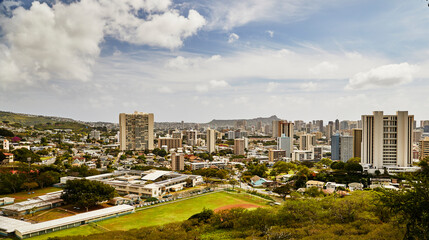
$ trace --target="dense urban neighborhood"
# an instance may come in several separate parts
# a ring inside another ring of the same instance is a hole
[[[5,237],[29,238],[37,236],[50,236],[53,232],[83,226],[97,226],[96,222],[128,215],[134,215],[145,209],[159,209],[166,204],[170,205],[223,192],[248,196],[253,200],[237,206],[247,208],[262,207],[267,210],[256,213],[269,217],[265,211],[290,211],[291,204],[303,199],[310,204],[315,199],[357,202],[386,200],[386,210],[393,201],[388,194],[405,194],[415,191],[427,191],[427,174],[429,131],[429,121],[422,121],[418,128],[412,116],[405,112],[399,112],[395,115],[385,115],[381,112],[363,116],[361,121],[332,121],[325,125],[322,120],[309,122],[274,119],[240,120],[203,124],[175,123],[155,123],[153,114],[136,112],[131,114],[119,114],[119,125],[106,123],[97,124],[57,121],[31,125],[5,120],[1,122],[0,134],[2,143],[0,158],[2,162],[0,179],[0,234]],[[428,220],[424,217],[413,219],[415,226],[410,223],[395,230],[396,234],[426,234],[427,228],[424,224]],[[393,215],[380,220],[391,227]],[[362,209],[378,216],[377,211],[385,211],[378,206],[377,210]],[[206,208],[207,220],[216,214]],[[242,218],[247,214],[257,214],[253,212],[237,212]],[[400,211],[400,206],[391,206],[393,211]],[[285,210],[268,210],[282,206]],[[373,238],[366,239],[392,239],[388,237]],[[356,219],[347,212],[345,217]],[[423,180],[410,180],[424,176]],[[361,211],[344,209],[339,211]],[[316,213],[319,206],[314,206]],[[209,225],[214,223],[205,221]]]

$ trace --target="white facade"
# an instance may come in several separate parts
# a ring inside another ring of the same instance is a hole
[[[373,168],[380,169],[386,167],[412,167],[412,161],[413,129],[414,115],[408,115],[408,111],[399,111],[394,115],[384,115],[382,111],[376,111],[371,115],[362,115],[362,122],[363,127],[362,136],[362,154],[361,163],[364,165],[368,165]]]
[[[4,139],[3,142],[3,149],[7,151],[11,150],[10,149],[9,142],[7,139]]]

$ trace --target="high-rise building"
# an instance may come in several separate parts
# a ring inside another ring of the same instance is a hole
[[[273,121],[273,125],[272,123],[273,129],[273,137],[276,138],[282,136],[283,134],[291,139],[290,143],[290,147],[291,151],[293,151],[293,147],[294,129],[294,124],[291,122],[289,122],[284,120],[281,120],[277,121]]]
[[[336,119],[335,122],[335,129],[334,130],[335,132],[340,130],[340,124],[339,119]]]
[[[144,113],[135,111],[133,114],[120,113],[119,118],[120,136],[119,134],[120,148],[121,151],[130,150],[143,150],[147,149],[152,150],[154,142],[154,131],[153,133],[154,125],[154,117],[153,113]]]
[[[421,140],[419,145],[420,151],[420,160],[421,160],[429,156],[429,137],[425,137],[425,138]]]
[[[324,127],[323,120],[316,120],[316,124],[318,127],[320,132],[323,132],[324,131]]]
[[[258,121],[256,125],[256,131],[261,131],[262,129],[262,121]]]
[[[183,135],[181,131],[176,130],[172,132],[172,138],[178,138],[182,139],[183,137]]]
[[[419,143],[422,137],[423,133],[423,129],[419,128],[421,129],[417,129],[413,130],[413,142],[415,143]]]
[[[242,139],[234,139],[234,154],[237,155],[244,155],[245,153],[245,147],[246,149],[245,142],[245,138],[240,138]]]
[[[361,158],[361,154],[362,138],[362,129],[353,129],[352,133],[353,135],[353,157],[357,157]]]
[[[294,129],[294,124],[285,120],[280,120],[278,121],[273,121],[272,123],[273,135],[271,135],[275,138],[282,136],[282,134],[286,134],[284,135],[288,137],[293,137]]]
[[[286,157],[286,151],[282,150],[276,150],[270,149],[268,153],[269,161],[272,162],[279,161]]]
[[[198,134],[197,130],[187,130],[186,133],[186,143],[191,146],[193,146],[197,144],[197,138]]]
[[[331,136],[331,159],[334,160],[340,160],[340,135],[341,134],[337,133]]]
[[[173,171],[179,171],[184,170],[184,154],[182,153],[172,153],[171,156],[171,167]]]
[[[344,162],[346,162],[351,158],[353,157],[353,137],[351,136],[341,136],[340,139],[340,160]]]
[[[159,148],[163,148],[163,146],[167,146],[167,151],[173,148],[175,149],[183,147],[182,146],[182,140],[179,138],[161,137],[159,138],[158,139],[158,146]]]
[[[96,130],[92,130],[90,133],[90,139],[100,140],[100,131]]]
[[[300,137],[299,145],[299,149],[302,150],[311,150],[312,146],[314,146],[316,143],[316,136],[312,134],[302,134]]]
[[[282,136],[277,138],[277,148],[278,150],[282,150],[286,151],[286,157],[290,158],[292,153],[291,144],[292,139],[290,137],[286,137],[285,134],[282,134]]]
[[[412,153],[413,137],[413,129],[414,115],[408,115],[408,111],[399,111],[394,115],[384,115],[382,111],[376,111],[371,115],[363,115],[362,118],[363,129],[362,133],[362,164],[368,164],[368,165],[378,169],[386,167],[411,167],[413,157]]]
[[[420,123],[420,127],[423,128],[426,126],[429,126],[429,120],[421,120]]]
[[[353,157],[353,137],[351,136],[341,136],[338,132],[331,137],[331,159],[334,160],[340,160],[344,162],[346,162],[351,158]]]
[[[215,132],[215,131],[216,130],[208,128],[210,129],[207,129],[206,142],[207,147],[207,151],[210,153],[215,152],[216,139]]]

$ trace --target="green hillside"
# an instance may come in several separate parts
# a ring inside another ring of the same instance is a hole
[[[45,124],[49,123],[53,124],[57,122],[77,122],[74,120],[66,118],[54,117],[40,116],[25,114],[14,113],[8,112],[0,111],[0,121],[7,121],[12,124],[13,123],[18,123],[24,126],[30,126],[40,124]]]

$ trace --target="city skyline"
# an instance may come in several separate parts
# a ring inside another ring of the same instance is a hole
[[[208,122],[213,119],[245,119],[275,115],[284,120],[357,120],[363,115],[378,111],[394,114],[398,110],[407,110],[418,120],[429,119],[429,111],[416,103],[427,101],[425,90],[429,85],[428,61],[429,45],[426,40],[429,9],[424,1],[317,1],[310,4],[297,1],[251,1],[231,3],[227,1],[150,1],[140,2],[124,1],[112,3],[104,1],[88,1],[63,3],[51,1],[3,1],[0,5],[0,92],[1,110],[33,114],[67,117],[79,120],[117,122],[117,113],[141,111],[154,113],[156,122]]]

